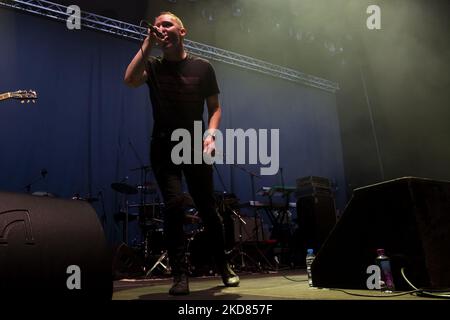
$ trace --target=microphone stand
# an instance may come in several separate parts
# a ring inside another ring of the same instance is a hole
[[[147,175],[150,170],[150,166],[146,166],[142,160],[130,139],[128,141],[131,148],[141,167],[131,169],[131,171],[135,171],[140,170],[140,188],[138,185],[138,189],[140,194],[139,219],[143,218],[139,222],[140,229],[143,237],[141,244],[141,248],[143,252],[144,261],[147,262],[149,255],[149,247],[151,244],[150,242],[154,231],[155,225],[153,219],[156,215],[155,209],[156,202],[155,204],[156,199],[155,198],[151,206],[147,207],[146,204],[147,179]],[[166,268],[162,261],[162,260],[166,258],[167,253],[164,253],[158,260],[156,264],[147,272],[146,277],[150,276],[151,273],[155,267],[159,264]],[[146,220],[148,216],[147,210],[153,210],[150,214],[152,219],[148,229],[147,227]],[[160,206],[159,200],[156,205]],[[144,272],[147,266],[144,266]]]
[[[279,213],[278,220],[278,232],[280,236],[280,244],[284,247],[286,246],[289,247],[289,241],[292,235],[290,216],[289,206],[290,194],[290,190],[286,189],[284,179],[283,172],[283,168],[280,167],[281,190],[282,200],[284,197],[285,201],[284,207],[282,207]],[[281,234],[287,233],[287,239]],[[283,228],[283,224],[287,224],[287,226]],[[277,261],[278,265],[280,263]]]
[[[252,199],[254,206],[256,203],[256,199],[255,186],[254,177],[262,178],[260,176],[252,172],[248,171],[246,171],[250,176],[251,181],[251,185]],[[259,239],[258,232],[258,222],[257,218],[258,218],[257,210],[255,208],[254,210],[254,216],[255,228],[256,242],[257,244]]]
[[[221,196],[222,203],[223,205],[223,209],[221,210],[225,211],[225,208],[230,210],[243,224],[246,224],[245,220],[242,219],[241,215],[240,215],[232,208],[225,203],[225,201],[224,194],[228,194],[229,193],[226,188],[222,178],[219,172],[215,163],[213,165],[219,178],[221,184],[224,191]]]
[[[147,175],[149,170],[149,166],[145,166],[141,158],[135,148],[130,139],[128,141],[131,148],[141,166],[139,167],[141,168],[131,169],[134,170],[140,170],[140,181],[141,185],[140,192],[140,201],[142,206],[146,205],[145,204],[145,188],[147,181]]]
[[[239,267],[242,272],[246,267],[245,256],[249,260],[255,265],[256,265],[255,261],[244,251],[243,244],[243,235],[242,237],[243,229],[243,225],[246,225],[246,222],[239,213],[236,212],[233,208],[226,204],[225,200],[225,196],[228,192],[227,191],[224,183],[215,163],[213,165],[216,171],[224,191],[221,196],[221,205],[220,203],[221,208],[220,210],[222,214],[222,218],[225,224],[226,218],[225,213],[228,209],[239,221],[239,239],[238,243],[231,248],[226,254],[229,254],[236,250],[237,254],[229,259],[232,261],[234,257],[239,256],[240,260],[240,265]],[[235,238],[234,229],[234,223],[230,215],[230,219],[231,226],[228,226],[233,229],[233,235]],[[236,240],[233,238],[233,242]],[[227,240],[227,237],[224,238]]]
[[[235,164],[233,165],[240,169],[246,173],[250,176],[251,182],[252,200],[253,204],[249,203],[254,206],[254,217],[255,225],[254,232],[255,230],[256,239],[255,244],[256,242],[255,248],[256,250],[266,263],[268,267],[272,270],[274,270],[275,269],[271,263],[264,254],[258,246],[258,239],[259,241],[258,233],[259,229],[258,224],[258,213],[256,205],[256,200],[255,183],[254,179],[255,177],[261,179],[261,176],[244,168],[244,167]],[[256,264],[256,265],[260,272],[262,269],[260,263]],[[262,223],[262,218],[261,221]],[[262,224],[261,227],[262,229]]]

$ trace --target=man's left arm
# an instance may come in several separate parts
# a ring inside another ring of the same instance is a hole
[[[208,112],[208,131],[209,135],[207,136],[203,142],[203,152],[210,154],[215,149],[215,145],[214,140],[215,131],[219,128],[221,119],[221,108],[219,102],[218,96],[216,93],[215,95],[209,96],[206,100]]]

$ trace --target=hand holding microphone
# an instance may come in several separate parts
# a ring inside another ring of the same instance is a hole
[[[161,40],[163,40],[165,38],[164,34],[160,32],[157,28],[146,21],[142,19],[141,24],[144,23],[149,30],[154,34],[157,35],[155,36]]]
[[[148,25],[148,27],[151,31],[152,32],[160,39],[161,39],[161,40],[165,38],[164,34],[161,33],[157,28],[152,25]]]

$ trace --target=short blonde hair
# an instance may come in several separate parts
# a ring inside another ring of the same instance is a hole
[[[184,28],[183,22],[182,22],[180,18],[173,13],[169,11],[162,11],[164,12],[160,12],[160,14],[156,17],[155,18],[155,19],[160,16],[164,15],[168,15],[172,17],[172,18],[176,20],[176,22],[182,27],[180,28]]]

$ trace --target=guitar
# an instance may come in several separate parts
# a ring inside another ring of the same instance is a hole
[[[31,100],[34,104],[37,98],[37,94],[36,91],[28,90],[18,90],[20,91],[10,92],[0,94],[0,101],[8,99],[17,99],[21,100],[21,103],[25,103],[25,102],[29,103]]]

